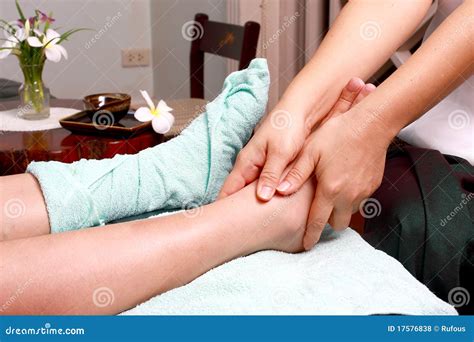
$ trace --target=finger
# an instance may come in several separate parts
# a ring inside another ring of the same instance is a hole
[[[282,175],[285,169],[290,161],[281,154],[274,151],[269,151],[265,164],[260,174],[257,189],[257,194],[258,198],[264,201],[268,201],[274,196],[276,188],[279,184]]]
[[[350,109],[360,92],[364,87],[364,82],[359,78],[354,77],[350,79],[350,80],[343,89],[338,100],[331,110],[330,115],[335,116],[346,112]]]
[[[259,172],[259,168],[255,166],[255,173],[241,174],[240,175],[239,171],[234,170],[230,173],[225,182],[217,198],[217,199],[221,199],[229,196],[244,188],[248,184],[257,179]]]
[[[233,169],[227,178],[219,194],[218,199],[224,198],[240,190],[258,178],[260,172],[260,168],[258,163],[251,158],[247,157],[247,151],[242,150],[238,157]]]
[[[349,226],[352,214],[352,210],[351,206],[335,206],[328,221],[332,228],[337,231],[346,229]]]
[[[280,193],[284,195],[288,195],[293,193],[300,189],[300,188],[313,173],[315,166],[315,156],[311,155],[307,150],[303,150],[300,155],[290,168],[283,181],[278,185],[277,190]]]
[[[320,238],[322,232],[328,220],[333,208],[333,205],[331,200],[324,196],[320,186],[317,186],[316,191],[315,197],[310,209],[307,226],[305,234],[303,241],[303,245],[306,251],[307,250],[311,249]]]
[[[354,101],[353,105],[355,105],[357,104],[370,94],[372,92],[376,89],[375,85],[374,85],[370,83],[368,84],[366,84],[359,93]]]

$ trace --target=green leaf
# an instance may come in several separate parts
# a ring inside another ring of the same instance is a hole
[[[6,29],[6,28],[2,26],[2,29],[13,35],[16,31],[15,27],[13,26],[8,22],[2,19],[0,19],[0,23],[2,23],[8,27],[8,29]]]
[[[18,48],[15,47],[0,47],[0,50],[14,50]]]
[[[72,34],[82,31],[92,31],[94,30],[83,28],[79,28],[81,29],[76,29],[70,30],[62,34],[59,39],[58,44],[69,38]]]
[[[21,20],[25,21],[26,19],[24,15],[20,5],[18,1],[19,0],[15,0],[17,10],[19,14]]]
[[[44,31],[45,34],[46,32],[50,27],[50,23],[48,20],[45,24]],[[48,18],[53,18],[53,12],[49,12],[48,16],[50,17]]]

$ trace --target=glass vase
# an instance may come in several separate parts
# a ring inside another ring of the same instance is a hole
[[[48,118],[50,115],[50,97],[49,90],[44,85],[42,78],[44,63],[36,65],[20,65],[24,76],[24,81],[19,89],[20,101],[21,103],[19,107],[18,116],[27,120],[38,120]]]

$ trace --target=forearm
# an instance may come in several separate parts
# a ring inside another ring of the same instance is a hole
[[[392,75],[358,106],[360,110],[350,119],[355,127],[363,125],[376,132],[383,132],[386,140],[393,138],[403,127],[415,120],[437,103],[471,75],[473,71],[474,49],[474,23],[473,18],[474,2],[468,0],[450,15],[430,37],[405,64]]]
[[[30,174],[26,173],[22,174],[0,177],[0,207],[5,209],[0,212],[0,241],[4,241],[29,237],[39,235],[49,234],[50,230],[48,216],[44,199],[39,185],[35,177]]]
[[[411,34],[423,18],[431,2],[427,0],[409,1],[402,0],[380,1],[361,0],[348,3],[343,9],[315,54],[305,67],[296,77],[285,92],[276,108],[282,108],[296,114],[305,116],[308,125],[312,126],[322,118],[330,109],[339,95],[341,90],[351,77],[359,77],[365,80],[372,75]]]
[[[155,295],[184,284],[223,262],[254,250],[253,241],[245,238],[251,237],[249,230],[253,227],[252,222],[236,215],[221,216],[228,203],[223,202],[203,208],[199,215],[180,214],[154,219],[122,223],[105,227],[10,241],[0,243],[0,314],[114,314],[136,305]]]

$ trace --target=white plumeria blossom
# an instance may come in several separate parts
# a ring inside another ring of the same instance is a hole
[[[16,39],[12,36],[10,37],[7,38],[7,39],[2,46],[1,45],[2,50],[0,50],[0,59],[3,59],[10,55],[13,49],[16,47],[17,43]]]
[[[0,50],[0,59],[3,59],[10,55],[15,47],[20,43],[27,39],[30,31],[30,26],[29,21],[26,21],[25,28],[18,28],[15,32],[15,34],[7,38],[5,42],[1,47],[1,48],[5,48],[4,50]]]
[[[164,100],[160,100],[156,106],[154,104],[152,100],[147,91],[140,90],[141,94],[147,103],[148,107],[141,107],[136,111],[134,115],[137,120],[141,122],[145,122],[152,121],[152,126],[155,132],[162,134],[168,133],[173,125],[175,120],[174,116],[170,113],[173,109],[168,106]]]
[[[62,55],[66,60],[68,57],[67,52],[65,48],[58,44],[60,37],[59,33],[51,29],[47,29],[45,36],[44,34],[39,35],[39,37],[34,36],[28,37],[28,42],[30,46],[35,47],[44,47],[45,55],[47,59],[53,62],[60,62]],[[34,33],[38,35],[38,31]]]

